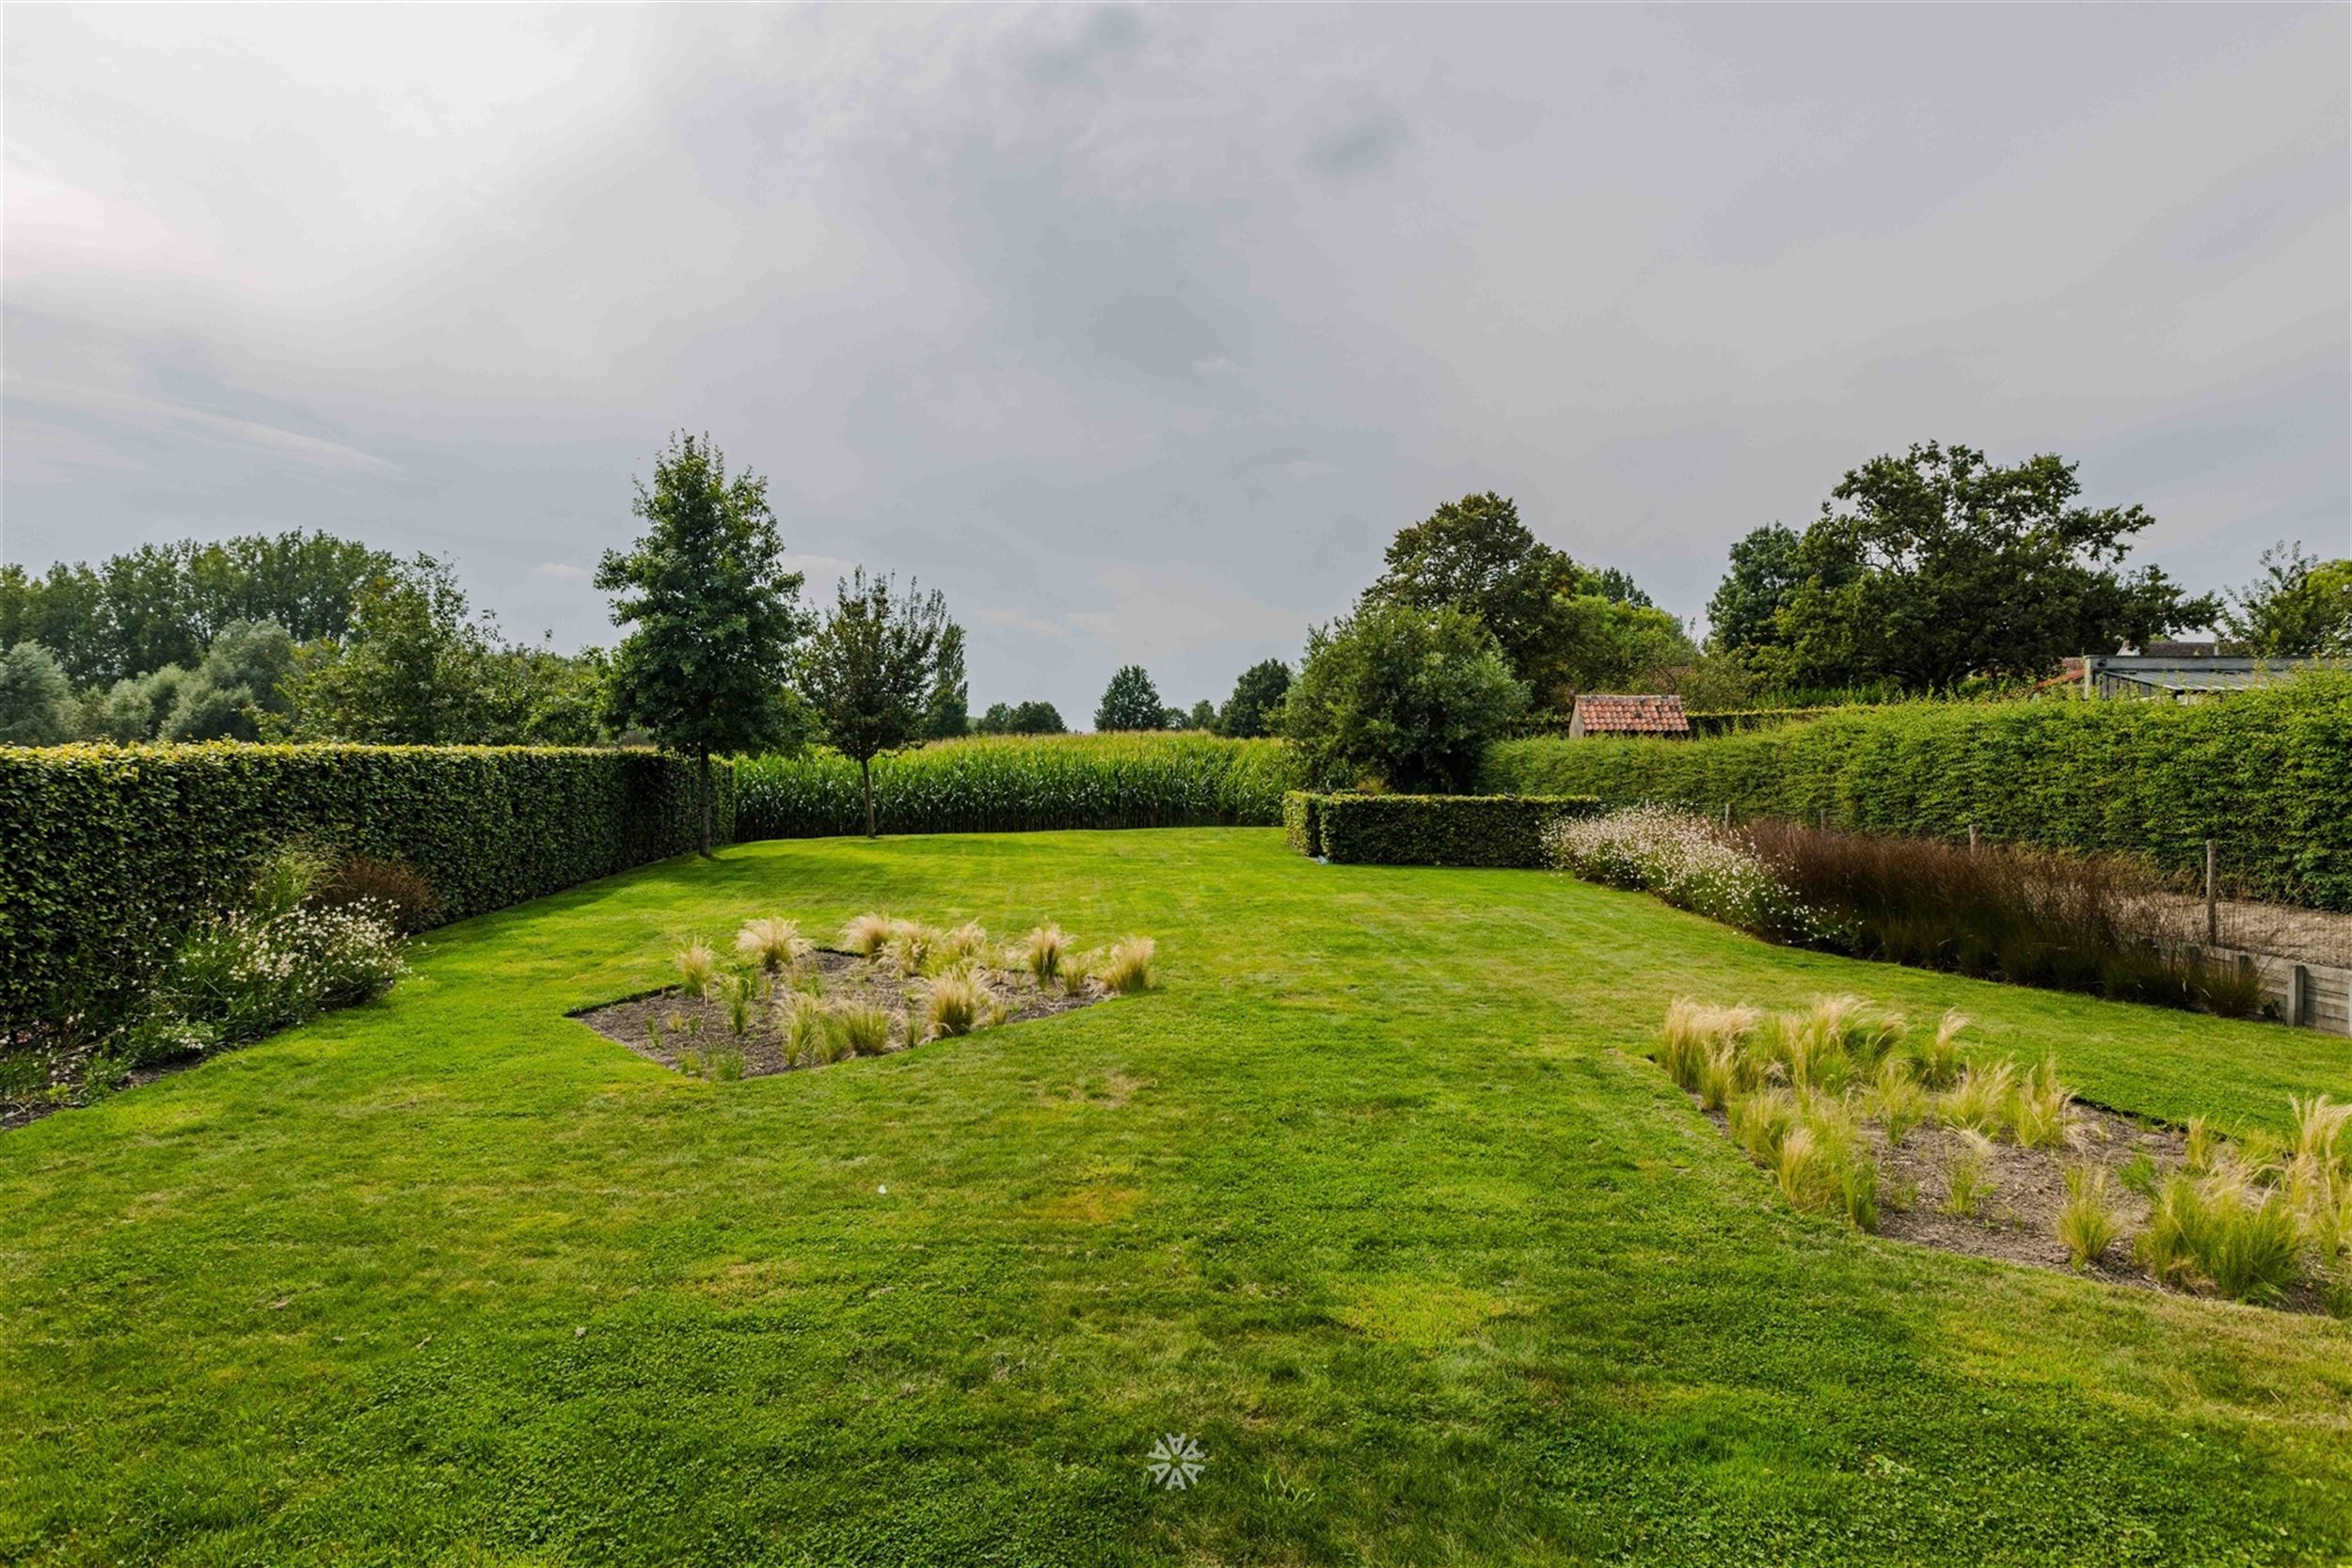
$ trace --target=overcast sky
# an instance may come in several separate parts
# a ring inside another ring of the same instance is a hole
[[[1669,610],[1699,613],[1735,537],[1773,518],[1802,523],[1849,466],[1925,438],[2075,458],[2093,499],[2145,502],[2158,517],[2140,552],[2198,588],[2246,579],[2275,538],[2344,554],[2352,524],[2352,10],[2328,8],[1340,9],[72,9],[11,7],[5,17],[4,559],[39,567],[158,540],[305,526],[449,557],[509,630],[577,645],[613,637],[589,570],[632,532],[628,491],[674,426],[701,430],[770,479],[787,542],[821,591],[853,561],[940,586],[970,630],[973,703],[1045,696],[1083,724],[1115,664],[1141,661],[1185,705],[1349,604],[1392,531],[1472,488],[1513,494],[1534,531],[1583,561],[1627,567]]]

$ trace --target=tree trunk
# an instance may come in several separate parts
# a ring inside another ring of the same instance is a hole
[[[860,762],[866,835],[869,839],[877,837],[876,816],[873,791],[870,773],[870,758],[862,758]]]
[[[713,858],[712,846],[712,796],[709,754],[707,749],[698,749],[698,785],[699,855],[706,859]]]

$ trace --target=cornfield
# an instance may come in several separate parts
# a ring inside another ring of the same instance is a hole
[[[879,830],[901,833],[1280,824],[1282,793],[1298,785],[1291,752],[1279,740],[1229,740],[1195,734],[987,736],[943,742],[876,759],[873,768]],[[737,839],[851,835],[865,831],[858,768],[836,752],[814,751],[799,757],[763,756],[737,760]]]

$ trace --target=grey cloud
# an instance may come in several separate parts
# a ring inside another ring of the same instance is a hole
[[[1847,466],[1925,437],[2080,457],[2092,494],[2152,508],[2152,555],[2199,585],[2242,580],[2279,533],[2344,550],[2352,454],[2352,207],[2345,172],[2352,20],[2344,10],[1159,9],[1139,10],[622,9],[374,12],[12,10],[0,61],[8,111],[0,555],[37,565],[182,533],[315,525],[449,556],[506,624],[576,643],[612,636],[600,597],[570,572],[629,536],[628,488],[674,425],[702,431],[766,474],[797,555],[921,576],[966,620],[976,701],[1041,695],[1083,715],[1116,663],[1145,657],[1170,700],[1210,696],[1352,600],[1393,529],[1473,488],[1514,493],[1535,529],[1581,559],[1625,565],[1669,609],[1698,610],[1734,538],[1764,520],[1806,518]]]
[[[1405,120],[1391,110],[1378,107],[1352,119],[1350,122],[1316,138],[1308,148],[1305,160],[1311,169],[1327,179],[1345,180],[1385,168],[1393,161],[1407,134]]]

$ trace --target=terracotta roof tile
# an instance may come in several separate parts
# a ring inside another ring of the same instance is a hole
[[[1575,698],[1574,712],[1586,734],[1687,736],[1692,731],[1679,695],[1587,695]]]

